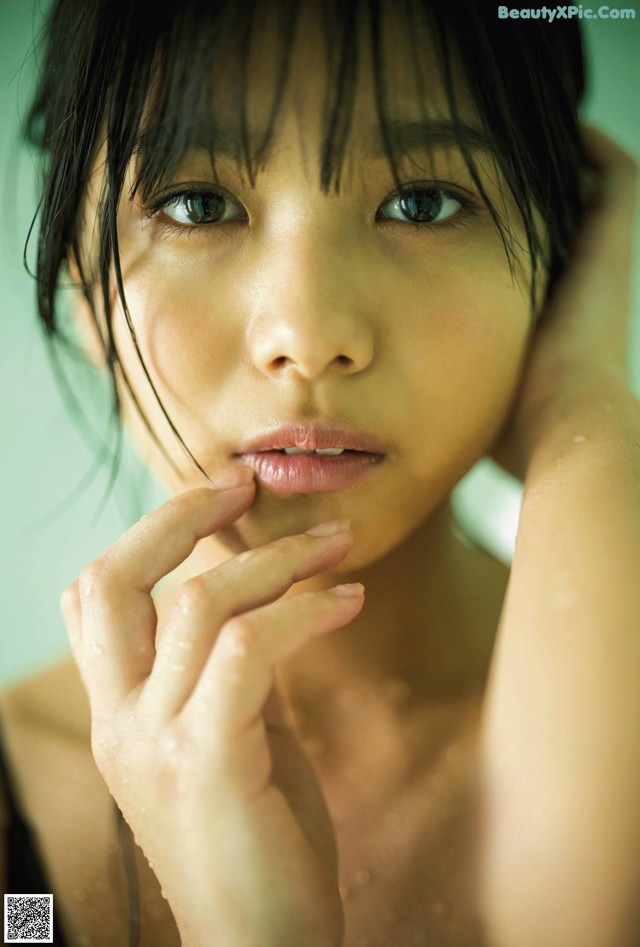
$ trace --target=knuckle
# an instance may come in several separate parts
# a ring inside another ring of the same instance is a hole
[[[231,619],[225,623],[221,633],[221,642],[225,652],[231,656],[240,657],[244,657],[247,653],[256,636],[256,631],[253,620],[247,616],[243,615]]]
[[[252,548],[237,554],[234,559],[235,565],[244,566],[252,564],[255,561],[259,559],[262,550],[259,548]]]
[[[275,555],[287,560],[289,559],[292,554],[299,554],[301,542],[301,537],[289,535],[281,538],[272,544],[272,549]]]
[[[99,557],[84,567],[78,578],[78,588],[80,596],[83,598],[90,596],[96,588],[102,588],[107,584],[109,576],[109,571],[107,563],[104,557]]]
[[[177,610],[193,611],[197,611],[207,607],[210,603],[212,597],[207,580],[202,576],[195,576],[182,584],[178,590],[174,602]]]
[[[59,600],[60,608],[64,616],[73,615],[79,600],[79,580],[75,580],[64,588]]]
[[[268,547],[272,565],[276,569],[280,572],[288,573],[292,572],[293,564],[300,557],[301,551],[301,543],[299,537],[291,536],[286,536],[273,543]]]
[[[165,733],[157,742],[157,747],[152,757],[149,761],[149,767],[152,771],[155,779],[165,788],[173,787],[176,782],[191,781],[198,766],[199,758],[197,751],[188,735],[184,734]]]
[[[211,503],[215,492],[210,487],[198,487],[179,494],[169,499],[166,503],[164,508],[172,515],[180,516],[206,502]]]

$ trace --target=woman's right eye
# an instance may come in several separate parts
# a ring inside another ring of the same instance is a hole
[[[173,223],[187,227],[195,227],[211,224],[242,220],[247,220],[246,213],[239,203],[226,194],[213,191],[197,191],[193,190],[173,194],[159,202],[153,207],[151,216],[156,216],[160,212]]]

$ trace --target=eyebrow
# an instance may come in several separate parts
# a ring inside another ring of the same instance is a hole
[[[410,154],[428,152],[435,148],[460,148],[461,142],[471,151],[480,151],[494,154],[495,150],[482,130],[463,119],[457,121],[433,119],[426,119],[418,121],[387,121],[384,126],[388,144],[392,150]],[[189,150],[213,151],[216,155],[238,161],[242,153],[242,138],[239,127],[223,124],[205,125],[197,124],[189,140]],[[386,158],[387,150],[381,124],[375,124],[358,139],[363,156],[378,159]],[[267,130],[248,129],[246,136],[250,152],[255,154],[264,146]],[[152,126],[144,130],[138,140],[135,150],[151,143],[160,130]]]
[[[427,119],[413,122],[392,121],[386,122],[384,127],[391,147],[407,153],[423,152],[436,148],[459,148],[461,141],[471,150],[493,153],[494,149],[483,131],[463,119],[459,119],[456,123],[449,120]],[[382,135],[382,126],[378,126],[364,138],[363,149],[366,155],[376,158],[386,156],[386,151]]]

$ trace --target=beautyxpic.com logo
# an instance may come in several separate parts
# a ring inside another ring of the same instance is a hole
[[[602,5],[596,8],[586,7],[579,5],[531,8],[520,9],[499,5],[498,10],[498,19],[544,19],[550,23],[556,20],[579,18],[584,19],[634,20],[636,16],[635,9],[626,8],[624,9]]]

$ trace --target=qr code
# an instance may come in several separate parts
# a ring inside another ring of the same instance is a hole
[[[53,894],[4,894],[4,941],[8,944],[28,944],[53,943]]]

